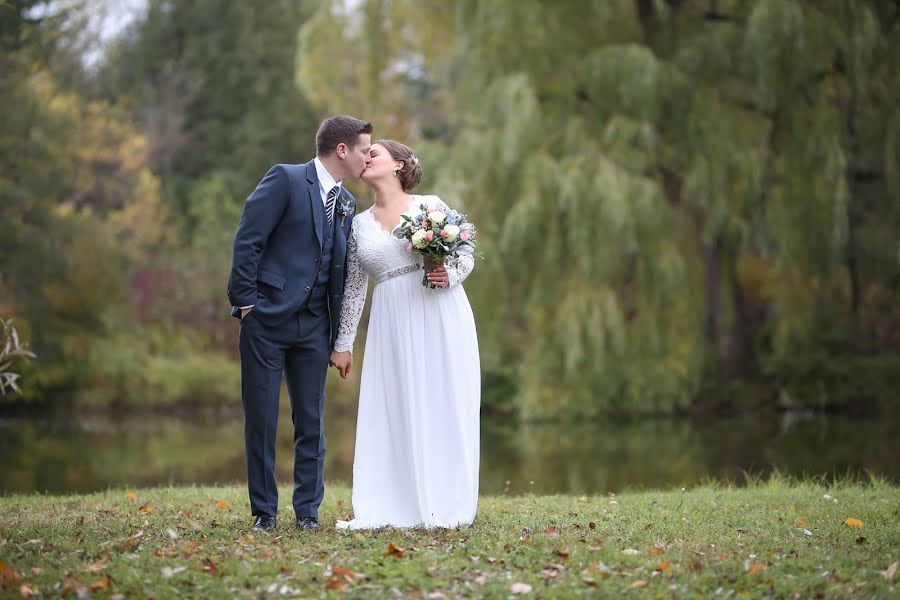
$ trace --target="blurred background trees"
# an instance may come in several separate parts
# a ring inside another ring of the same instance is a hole
[[[802,405],[849,409],[896,408],[900,356],[900,8],[888,0],[610,0],[606,2],[518,0],[179,1],[146,0],[125,30],[101,45],[90,34],[91,17],[109,5],[96,1],[0,3],[0,86],[7,107],[0,118],[0,315],[13,318],[40,358],[25,369],[25,398],[52,398],[56,389],[78,390],[78,402],[152,404],[220,402],[239,393],[234,330],[224,293],[233,234],[244,199],[272,163],[309,161],[318,122],[327,114],[348,113],[374,121],[377,136],[401,139],[415,147],[427,172],[421,189],[465,210],[478,225],[484,256],[466,287],[476,312],[482,347],[486,407],[540,417],[565,413],[678,411]],[[355,185],[363,209],[370,203],[366,190]]]

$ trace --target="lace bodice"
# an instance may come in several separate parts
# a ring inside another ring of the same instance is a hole
[[[365,302],[369,277],[373,277],[378,283],[399,275],[420,270],[423,262],[421,255],[406,250],[406,241],[395,237],[381,226],[369,209],[357,215],[353,221],[347,249],[347,272],[339,328],[334,350],[340,352],[352,350],[359,322]],[[474,257],[462,256],[448,260],[446,265],[450,280],[450,289],[460,284],[474,268]],[[424,203],[429,208],[448,208],[437,196],[413,196],[409,209]],[[436,288],[435,293],[447,292]]]

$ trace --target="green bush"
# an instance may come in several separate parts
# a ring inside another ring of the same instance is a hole
[[[189,351],[191,345],[180,339],[154,347],[144,341],[128,336],[123,336],[99,341],[92,346],[89,360],[90,382],[78,395],[79,403],[95,406],[110,405],[144,407],[211,405],[224,401],[230,402],[240,398],[240,369],[237,363],[222,355],[209,350]]]

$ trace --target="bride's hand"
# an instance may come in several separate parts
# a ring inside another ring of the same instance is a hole
[[[337,368],[342,379],[347,379],[351,370],[352,364],[352,353],[348,351],[341,352],[333,351],[331,355],[329,364]]]
[[[449,288],[449,275],[445,266],[441,265],[433,270],[428,272],[427,273],[428,280],[437,287],[442,288]]]

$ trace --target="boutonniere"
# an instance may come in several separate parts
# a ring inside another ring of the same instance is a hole
[[[354,207],[353,199],[352,201],[348,196],[342,195],[339,200],[338,209],[337,207],[338,214],[341,218],[341,226],[343,227],[345,224],[346,217],[351,214]]]

